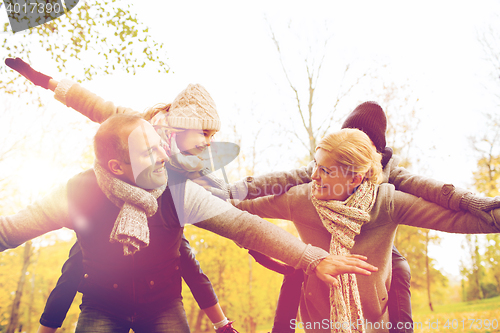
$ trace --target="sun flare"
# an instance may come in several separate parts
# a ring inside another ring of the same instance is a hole
[[[16,183],[19,184],[20,191],[24,193],[33,201],[44,195],[57,185],[61,183],[64,179],[60,179],[64,173],[64,171],[62,167],[47,159],[41,158],[34,163],[25,163],[21,166],[20,166],[15,174]]]

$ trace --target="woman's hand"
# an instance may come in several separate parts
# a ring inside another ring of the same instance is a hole
[[[314,271],[317,277],[323,281],[336,287],[339,283],[335,276],[341,274],[350,273],[366,275],[370,275],[372,272],[376,272],[378,268],[366,262],[367,257],[354,254],[348,255],[330,255],[322,260],[316,267]]]

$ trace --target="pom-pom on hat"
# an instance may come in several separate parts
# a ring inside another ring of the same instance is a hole
[[[385,113],[380,105],[375,102],[368,101],[370,102],[365,102],[359,105],[351,112],[343,123],[342,128],[356,128],[366,133],[372,141],[378,152],[382,153],[386,147],[386,140],[385,135],[387,127],[387,119]]]
[[[205,88],[199,84],[189,84],[187,88],[180,93],[173,101],[167,115],[167,119],[168,125],[175,128],[187,129],[220,130],[221,122],[217,112],[215,103]]]

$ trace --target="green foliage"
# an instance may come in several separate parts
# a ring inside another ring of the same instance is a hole
[[[479,250],[484,246],[481,242],[480,238],[476,235],[466,235],[466,243],[464,247],[470,257],[470,262],[462,264],[461,274],[465,278],[467,282],[464,289],[464,300],[470,301],[484,298],[483,288],[485,273],[485,268],[482,262],[482,257]]]
[[[20,57],[34,66],[41,59],[50,61],[46,66],[45,71],[53,65],[61,72],[63,77],[70,77],[78,81],[91,79],[96,76],[121,71],[134,74],[140,69],[146,66],[154,66],[160,72],[168,73],[169,69],[165,62],[167,58],[162,44],[155,41],[149,33],[147,25],[141,21],[133,11],[133,2],[126,0],[99,1],[95,0],[81,0],[75,8],[61,17],[42,25],[13,34],[6,25],[2,30],[7,35],[2,42],[2,60],[6,57]],[[26,97],[25,93],[33,93],[33,85],[26,85],[24,78],[15,74],[9,69],[0,81],[0,90],[13,94]],[[36,68],[43,72],[45,68]]]
[[[43,311],[47,297],[56,284],[60,274],[60,270],[69,253],[69,249],[74,242],[74,239],[67,241],[61,241],[55,233],[51,233],[33,240],[34,248],[32,259],[27,272],[23,295],[21,301],[19,322],[24,328],[31,327],[31,332],[34,332],[38,326],[38,321]],[[10,317],[10,313],[23,261],[24,246],[18,248],[0,253],[0,332],[8,325]],[[64,325],[69,327],[76,322],[75,312],[79,313],[78,305],[81,298],[77,298],[74,303],[68,314],[68,319],[73,318],[73,320],[67,320]]]
[[[395,245],[399,252],[407,259],[411,269],[411,289],[426,290],[427,286],[426,268],[425,263],[426,265],[426,236],[427,230],[408,226],[400,225],[397,234],[395,241]],[[447,284],[448,280],[439,270],[434,267],[435,260],[429,257],[430,275],[430,280],[432,288],[432,293],[440,293]],[[439,244],[440,240],[439,236],[433,235],[429,237],[429,241],[435,244]]]
[[[236,320],[236,327],[244,332],[254,332],[258,325],[270,324],[273,318],[277,299],[282,281],[282,275],[269,270],[256,263],[246,250],[239,247],[232,241],[198,228],[188,226],[185,230],[186,237],[189,241],[203,270],[210,280],[219,299],[220,304],[227,317],[231,320]],[[199,309],[186,286],[183,290],[184,303],[191,328],[195,331],[207,329],[211,326],[207,317],[202,317],[201,323],[197,322]],[[280,226],[291,231],[294,226],[288,221],[272,221]]]
[[[477,191],[486,195],[487,196],[496,196],[500,195],[500,156],[486,156],[479,159],[477,163],[477,170],[473,174],[474,184]]]

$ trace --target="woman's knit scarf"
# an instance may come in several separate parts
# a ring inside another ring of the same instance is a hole
[[[162,194],[166,187],[166,185],[153,190],[145,190],[136,186],[131,185],[115,177],[108,171],[102,167],[98,163],[94,163],[94,168],[98,185],[108,199],[121,209],[116,220],[112,231],[110,235],[110,243],[118,242],[123,244],[123,250],[125,256],[133,254],[137,251],[149,245],[149,230],[147,218],[153,216],[156,212],[158,208],[157,198]]]
[[[372,208],[376,198],[377,185],[369,181],[363,181],[353,194],[344,202],[333,200],[319,200],[312,196],[312,202],[322,221],[327,230],[331,233],[330,253],[336,255],[348,255],[354,244],[354,237],[360,233],[361,227],[364,223],[368,222],[370,218],[369,213]],[[358,325],[364,321],[362,312],[357,282],[355,274],[342,274],[337,277],[340,286],[330,288],[330,301],[331,307],[330,316],[332,332],[365,332],[364,325]]]

